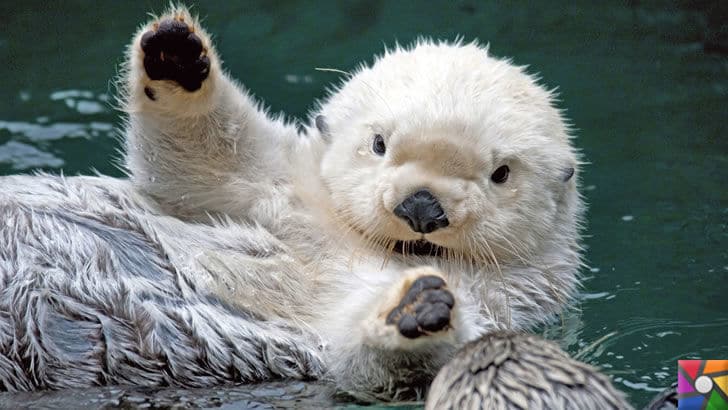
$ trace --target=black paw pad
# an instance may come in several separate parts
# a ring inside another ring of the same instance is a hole
[[[201,87],[202,83],[209,75],[210,61],[208,57],[203,54],[203,47],[201,39],[191,30],[190,26],[181,21],[173,20],[164,20],[159,25],[156,31],[148,31],[142,36],[140,44],[145,54],[144,61],[144,69],[151,80],[174,80],[187,91],[196,91]]]
[[[401,300],[398,306],[389,313],[386,320],[386,324],[396,324],[401,334],[405,337],[413,339],[429,333],[437,332],[446,329],[450,324],[450,316],[451,310],[454,305],[454,298],[451,292],[446,289],[446,283],[442,278],[435,276],[424,276],[415,281]]]

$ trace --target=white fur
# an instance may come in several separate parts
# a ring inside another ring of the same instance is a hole
[[[437,43],[424,39],[407,48],[395,47],[346,78],[320,105],[304,135],[280,117],[272,117],[224,72],[206,33],[185,9],[167,13],[193,23],[213,64],[201,90],[190,93],[170,81],[151,81],[144,72],[139,38],[154,22],[141,27],[130,46],[121,84],[121,100],[126,115],[126,166],[131,184],[103,177],[93,183],[117,191],[123,201],[144,197],[144,206],[128,211],[145,222],[171,263],[206,292],[266,320],[282,321],[320,336],[326,368],[342,389],[365,398],[393,398],[422,394],[422,389],[458,346],[496,328],[524,329],[547,320],[566,306],[578,285],[579,251],[578,224],[582,209],[575,178],[563,182],[564,169],[579,167],[561,114],[553,107],[553,96],[520,68],[489,55],[486,49],[474,43]],[[443,276],[456,299],[450,330],[412,340],[403,337],[383,319],[398,302],[406,283],[426,273]],[[427,187],[438,197],[450,220],[450,226],[427,235],[427,240],[450,250],[449,258],[391,254],[391,241],[420,239],[391,209],[419,187]],[[63,207],[65,196],[49,205],[50,190],[41,188],[19,200],[11,198],[34,179],[5,180],[0,206]],[[236,251],[206,241],[204,234],[190,243],[191,228],[255,238],[275,257]],[[512,169],[509,180],[501,186],[490,181],[491,172],[504,163]],[[384,136],[388,151],[382,158],[370,151],[374,133]],[[324,115],[329,129],[323,136],[312,122],[316,114]],[[91,212],[100,212],[105,197],[90,194]],[[145,207],[173,217],[148,216]],[[144,86],[154,90],[156,101],[145,96]],[[51,230],[48,237],[61,235]]]

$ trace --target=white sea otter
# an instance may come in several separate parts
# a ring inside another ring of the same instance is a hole
[[[294,124],[267,114],[223,69],[208,36],[186,9],[177,8],[141,28],[130,45],[121,83],[129,180],[98,177],[9,176],[0,180],[0,390],[76,387],[119,383],[198,386],[282,377],[333,378],[339,388],[362,398],[394,399],[418,396],[459,345],[498,328],[524,329],[547,320],[566,306],[578,285],[580,199],[577,190],[577,156],[551,95],[518,67],[492,57],[478,44],[419,42],[410,48],[395,48],[352,75],[322,103],[300,133]]]

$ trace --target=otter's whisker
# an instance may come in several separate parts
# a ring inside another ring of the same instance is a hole
[[[492,249],[488,242],[485,238],[482,238],[482,241],[487,251],[492,259],[496,269],[496,272],[502,284],[503,288],[504,295],[506,300],[506,324],[508,328],[512,328],[511,317],[510,290],[502,271],[502,270]]]

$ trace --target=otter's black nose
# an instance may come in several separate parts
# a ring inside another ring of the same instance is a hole
[[[427,190],[420,190],[410,196],[397,206],[394,210],[394,214],[406,221],[415,232],[423,233],[427,234],[450,225],[445,213],[437,199]]]

